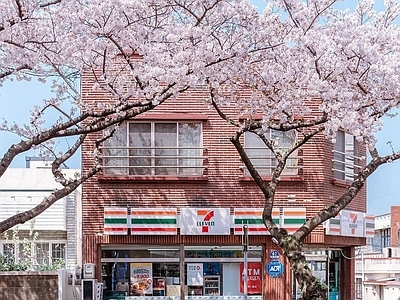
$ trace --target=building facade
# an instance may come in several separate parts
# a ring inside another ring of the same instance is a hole
[[[139,296],[177,299],[184,297],[243,298],[245,294],[254,298],[284,300],[302,298],[286,260],[265,229],[261,219],[264,197],[249,175],[229,139],[234,130],[203,102],[207,95],[199,88],[121,125],[112,138],[103,145],[101,151],[102,173],[84,183],[82,196],[83,262],[96,265],[96,279],[103,283],[105,299],[135,299]],[[336,145],[332,144],[319,135],[313,143],[305,144],[292,159],[280,180],[275,202],[274,219],[291,233],[303,224],[304,220],[330,203],[348,188],[348,176],[352,177],[357,167],[357,158],[363,155],[351,136],[340,132]],[[355,245],[364,245],[370,224],[366,215],[366,193],[364,188],[349,207],[336,218],[317,228],[305,241],[305,249],[311,267],[316,275],[329,286],[330,299],[351,300],[355,298],[354,275],[354,260],[345,259],[355,255]],[[255,137],[248,135],[244,137],[246,149],[263,176],[267,181],[275,161]],[[85,104],[99,107],[111,100],[93,91],[90,77],[85,77],[82,85]],[[94,149],[88,142],[82,149],[83,172],[92,166]],[[245,228],[248,232],[248,248],[243,246]],[[295,134],[282,137],[287,141],[295,139]],[[101,137],[100,133],[91,135],[92,141]],[[241,276],[246,268],[249,276]]]
[[[81,193],[79,189],[59,200],[44,212],[30,222],[16,226],[0,237],[0,253],[6,256],[11,261],[18,263],[25,259],[29,259],[36,268],[54,263],[57,261],[69,268],[82,263],[81,250],[81,232],[80,221]],[[20,212],[31,209],[57,188],[62,186],[55,181],[50,168],[41,157],[26,157],[26,168],[9,168],[0,179],[0,220],[4,220]],[[73,177],[76,172],[80,173],[80,170],[72,169],[62,169],[68,177]],[[24,253],[25,249],[29,249],[29,253]]]
[[[356,251],[356,299],[396,300],[400,299],[400,246],[399,242],[400,232],[400,206],[392,206],[389,213],[381,215],[375,216],[375,233],[374,237],[368,240],[367,245]]]

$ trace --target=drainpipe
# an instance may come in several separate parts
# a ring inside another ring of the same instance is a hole
[[[365,298],[365,290],[364,281],[365,277],[364,262],[364,253],[361,253],[362,269],[362,300],[366,299]]]

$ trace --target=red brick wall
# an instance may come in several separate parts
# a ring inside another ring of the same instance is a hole
[[[169,100],[154,111],[158,113],[204,113],[208,115],[208,120],[203,123],[203,142],[207,150],[208,160],[207,181],[179,182],[153,181],[141,182],[125,181],[115,182],[99,181],[100,176],[94,177],[83,185],[83,235],[93,235],[102,233],[103,227],[103,206],[140,206],[151,207],[156,206],[185,207],[208,206],[231,207],[262,207],[264,202],[263,196],[254,182],[241,180],[243,174],[240,168],[242,164],[234,147],[229,140],[235,129],[224,121],[212,110],[208,109],[208,104],[203,101],[208,96],[199,89],[177,99]],[[306,206],[308,215],[312,214],[329,204],[345,191],[345,187],[332,184],[332,145],[321,134],[311,142],[303,146],[300,152],[303,156],[303,166],[299,174],[306,180],[298,180],[284,181],[284,176],[279,184],[276,200],[276,206],[280,207],[289,206]],[[89,104],[100,101],[106,100],[105,95],[90,93],[90,85],[83,79],[83,93],[85,102]],[[88,143],[82,146],[82,164],[84,170],[93,164],[93,147]],[[365,188],[349,207],[354,210],[365,211]],[[295,195],[295,202],[288,201],[287,194]],[[92,135],[92,140],[101,135]],[[148,112],[145,117],[151,116],[152,112]],[[315,231],[322,232],[322,226]],[[235,117],[229,110],[228,115]]]
[[[399,238],[400,224],[400,206],[391,206],[391,246],[396,247],[398,247],[400,244]]]
[[[239,157],[229,139],[234,132],[234,128],[221,119],[213,110],[208,109],[208,104],[202,101],[208,97],[200,88],[180,97],[178,100],[171,99],[154,111],[161,113],[194,113],[205,112],[208,116],[208,120],[203,125],[203,142],[208,151],[208,181],[204,182],[183,183],[179,182],[157,182],[155,189],[155,182],[140,183],[132,185],[131,181],[115,183],[100,182],[95,177],[83,186],[83,206],[84,234],[97,234],[102,232],[102,221],[103,206],[117,205],[122,206],[192,206],[215,205],[223,207],[259,207],[263,205],[263,196],[255,184],[250,181],[241,181],[242,172]],[[303,158],[303,167],[299,172],[306,181],[299,181],[281,182],[278,189],[276,206],[306,206],[309,214],[316,212],[324,206],[328,204],[344,191],[343,186],[332,185],[332,145],[320,135],[312,142],[304,146],[301,151]],[[89,78],[83,80],[82,86],[84,99],[87,104],[109,101],[107,95],[92,92]],[[90,144],[84,144],[83,149],[83,168],[85,169],[92,164],[93,150]],[[365,211],[365,188],[353,203],[348,207],[355,210]],[[296,194],[296,202],[287,202],[287,194]],[[101,135],[92,135],[93,139]],[[230,117],[235,117],[230,111]],[[85,218],[90,216],[90,222]]]

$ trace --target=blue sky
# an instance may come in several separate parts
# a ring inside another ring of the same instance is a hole
[[[29,123],[30,117],[30,110],[37,104],[41,105],[43,99],[51,98],[51,83],[41,83],[32,78],[32,81],[7,81],[0,89],[0,122],[3,122],[3,119],[7,120],[10,125],[15,121],[18,125],[21,125]],[[17,143],[21,140],[18,135],[0,131],[0,156],[3,156],[5,152],[13,143]],[[40,156],[40,150],[32,150],[16,157],[11,166],[12,167],[25,167],[25,156]],[[71,144],[73,139],[66,139],[66,138],[56,142],[55,149],[58,152],[66,149],[66,144]],[[67,164],[69,168],[80,168],[80,155],[74,155],[74,158]],[[51,118],[51,114],[47,118],[47,119]]]
[[[50,96],[50,91],[49,84],[45,84],[34,81],[28,82],[22,82],[14,81],[12,82],[6,82],[3,87],[0,87],[0,121],[6,119],[10,121],[14,120],[17,124],[27,123],[30,117],[30,110],[34,104],[41,103],[42,99],[46,98]],[[391,205],[399,205],[400,191],[399,177],[400,173],[400,161],[380,167],[369,179],[367,184],[368,196],[368,212],[372,214],[377,215],[388,213]],[[386,118],[383,130],[377,135],[378,139],[377,147],[382,154],[389,154],[393,149],[387,144],[390,140],[395,151],[400,150],[400,136],[397,131],[400,125],[400,119],[396,118],[392,119]],[[0,132],[0,156],[2,156],[11,144],[19,141],[19,137],[15,135],[2,132]],[[33,150],[17,157],[11,166],[14,167],[25,167],[25,156],[39,155],[39,152]],[[67,164],[71,168],[80,168],[80,158],[77,156]],[[349,8],[354,7],[355,1],[346,0],[342,2],[343,8]],[[56,147],[57,150],[65,149],[66,140],[62,140]],[[251,3],[263,7],[263,0],[252,0]]]

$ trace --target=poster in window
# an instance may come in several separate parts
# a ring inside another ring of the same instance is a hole
[[[247,290],[248,294],[261,294],[262,292],[262,263],[260,262],[248,262],[248,283],[247,287],[248,286]],[[244,262],[240,263],[240,292],[244,294],[244,276],[242,276],[244,269]]]
[[[215,262],[207,262],[203,264],[204,274],[205,275],[220,275],[220,264]]]
[[[187,285],[190,286],[203,286],[203,263],[188,263],[187,266]]]
[[[150,295],[153,293],[152,286],[153,288],[152,281],[152,263],[131,263],[130,268],[131,272],[130,273],[131,280],[130,291],[130,295],[138,296],[143,295]]]

